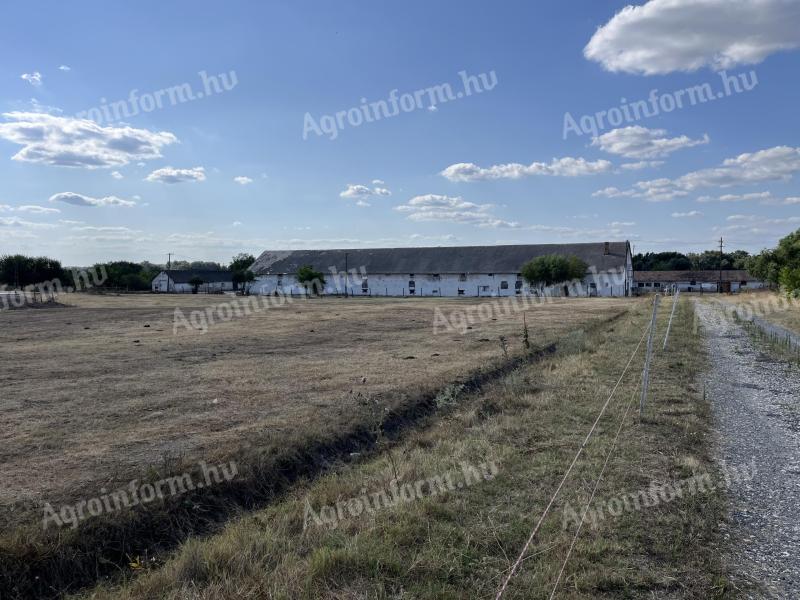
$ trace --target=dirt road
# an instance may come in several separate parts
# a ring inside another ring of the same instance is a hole
[[[755,461],[756,474],[753,480],[729,488],[731,524],[729,533],[734,550],[729,558],[734,578],[759,583],[764,591],[754,593],[753,598],[800,598],[800,368],[768,355],[768,349],[757,342],[737,323],[724,318],[720,308],[699,300],[696,304],[699,322],[704,328],[711,364],[707,385],[719,438],[717,451],[719,460],[730,466],[745,465]]]

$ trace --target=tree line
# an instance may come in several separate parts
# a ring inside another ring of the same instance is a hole
[[[701,253],[689,253],[685,254],[677,252],[643,253],[638,253],[633,256],[633,265],[634,271],[677,271],[700,270],[744,270],[748,268],[748,262],[752,258],[750,254],[742,249],[727,253],[723,252],[721,256],[719,251],[705,251]]]
[[[76,282],[76,273],[80,274],[81,268],[65,268],[60,261],[47,257],[34,257],[17,254],[0,256],[0,286],[17,289],[48,282],[57,281],[64,287],[82,288],[85,284],[79,278]],[[141,291],[150,290],[152,279],[168,266],[147,262],[112,261],[101,263],[96,263],[89,268],[96,273],[102,271],[105,275],[101,283],[97,283],[97,287],[123,289],[131,291]],[[233,257],[229,265],[208,261],[175,261],[170,266],[170,270],[220,270],[233,272],[232,280],[237,284],[245,284],[254,280],[254,276],[248,267],[256,260],[251,254],[242,253]],[[200,284],[204,283],[200,277]]]
[[[780,287],[789,294],[795,296],[800,296],[800,228],[780,240],[776,248],[764,250],[757,255],[752,257],[748,265],[749,272],[755,277],[776,286]]]

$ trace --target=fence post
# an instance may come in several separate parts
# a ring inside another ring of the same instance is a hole
[[[644,368],[642,378],[642,390],[640,400],[640,419],[643,415],[648,392],[649,382],[650,366],[652,354],[653,342],[656,326],[658,307],[660,295],[656,293],[654,301],[653,311],[648,339]]]
[[[666,349],[671,328],[680,292],[679,290],[674,294],[672,310],[668,323],[667,330],[665,336],[663,345],[662,350]]]

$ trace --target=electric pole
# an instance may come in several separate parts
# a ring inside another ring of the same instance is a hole
[[[723,238],[721,237],[719,242],[720,244],[720,248],[719,271],[719,281],[718,292],[722,294],[722,275],[723,253]]]
[[[171,269],[171,253],[168,253],[167,275],[168,279],[167,280],[167,291],[169,294],[170,288],[170,281],[171,277],[170,273]]]

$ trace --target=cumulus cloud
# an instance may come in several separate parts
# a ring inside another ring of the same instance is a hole
[[[478,204],[466,201],[459,197],[452,197],[444,195],[427,194],[411,198],[406,204],[394,207],[397,211],[407,214],[409,219],[413,221],[440,221],[467,224],[488,228],[516,228],[520,226],[517,222],[506,221],[498,218],[491,213],[495,205],[490,204]]]
[[[800,46],[800,3],[784,0],[651,0],[640,6],[627,6],[596,31],[584,49],[584,57],[599,63],[609,71],[652,75],[681,71],[690,72],[708,66],[714,69],[726,69],[741,65],[759,63],[772,53]]]
[[[451,165],[443,170],[440,174],[451,181],[461,181],[465,182],[485,180],[508,179],[518,179],[529,176],[540,175],[569,177],[595,174],[609,171],[613,165],[608,161],[600,160],[592,162],[582,158],[565,157],[561,158],[554,158],[550,163],[534,162],[529,165],[514,163],[495,165],[485,168],[479,166],[472,163],[459,163]]]
[[[119,179],[123,179],[124,177],[121,173],[117,171],[113,171],[111,174],[112,177],[119,180]]]
[[[697,201],[701,203],[720,202],[741,202],[758,200],[767,201],[772,199],[772,194],[768,191],[763,192],[758,192],[743,194],[726,194],[715,197],[709,196],[704,196],[698,197]]]
[[[198,167],[187,169],[177,169],[169,166],[164,168],[158,169],[150,173],[146,178],[147,181],[172,184],[189,181],[196,181],[203,182],[206,178],[204,167]]]
[[[686,212],[675,212],[670,215],[674,218],[690,218],[703,216],[702,212],[694,210]]]
[[[665,129],[651,129],[641,126],[630,126],[612,130],[598,137],[593,138],[592,145],[597,147],[606,152],[634,159],[647,159],[662,158],[678,150],[709,143],[709,138],[707,134],[700,139],[692,139],[685,135],[677,137],[669,138]]]
[[[37,71],[31,73],[25,73],[20,76],[20,78],[26,81],[35,87],[38,87],[42,85],[42,75]]]
[[[245,176],[238,176],[233,178],[233,180],[237,183],[241,185],[247,185],[253,182],[253,179],[250,178]]]
[[[161,147],[177,142],[177,138],[170,132],[156,132],[124,126],[113,126],[103,127],[89,120],[61,116],[40,112],[11,112],[2,114],[8,122],[0,123],[0,138],[24,146],[12,159],[20,161],[90,169],[125,165],[134,160],[144,160],[161,158]]]
[[[17,208],[16,210],[20,212],[28,212],[34,214],[52,214],[61,212],[59,209],[34,205],[24,205]]]
[[[685,196],[698,189],[717,187],[721,188],[772,181],[789,181],[800,169],[800,148],[780,146],[751,153],[745,153],[733,158],[726,159],[721,166],[691,172],[676,179],[663,178],[654,180],[637,182],[632,188],[624,191],[612,186],[596,192],[592,196],[619,197],[634,197],[656,202]],[[719,197],[719,201],[734,201],[748,197],[731,194]],[[698,199],[702,202],[710,201],[710,197],[705,196]],[[760,198],[769,193],[762,192]]]
[[[136,205],[135,201],[126,200],[113,196],[109,196],[100,198],[96,198],[72,192],[63,192],[52,195],[49,199],[50,202],[62,202],[73,205],[78,206],[100,207],[105,206],[114,206],[131,207]]]
[[[55,224],[27,221],[18,217],[0,217],[0,225],[10,227],[17,227],[37,229],[51,229],[59,226]]]
[[[58,68],[61,71],[70,71],[71,69],[69,66],[61,64]]]
[[[391,195],[391,191],[384,187],[378,187],[384,183],[380,180],[373,180],[374,187],[371,188],[367,186],[358,184],[347,184],[347,188],[338,194],[342,198],[350,200],[356,200],[356,205],[364,207],[370,206],[366,199],[373,197],[385,197]],[[375,182],[380,182],[379,184]]]

